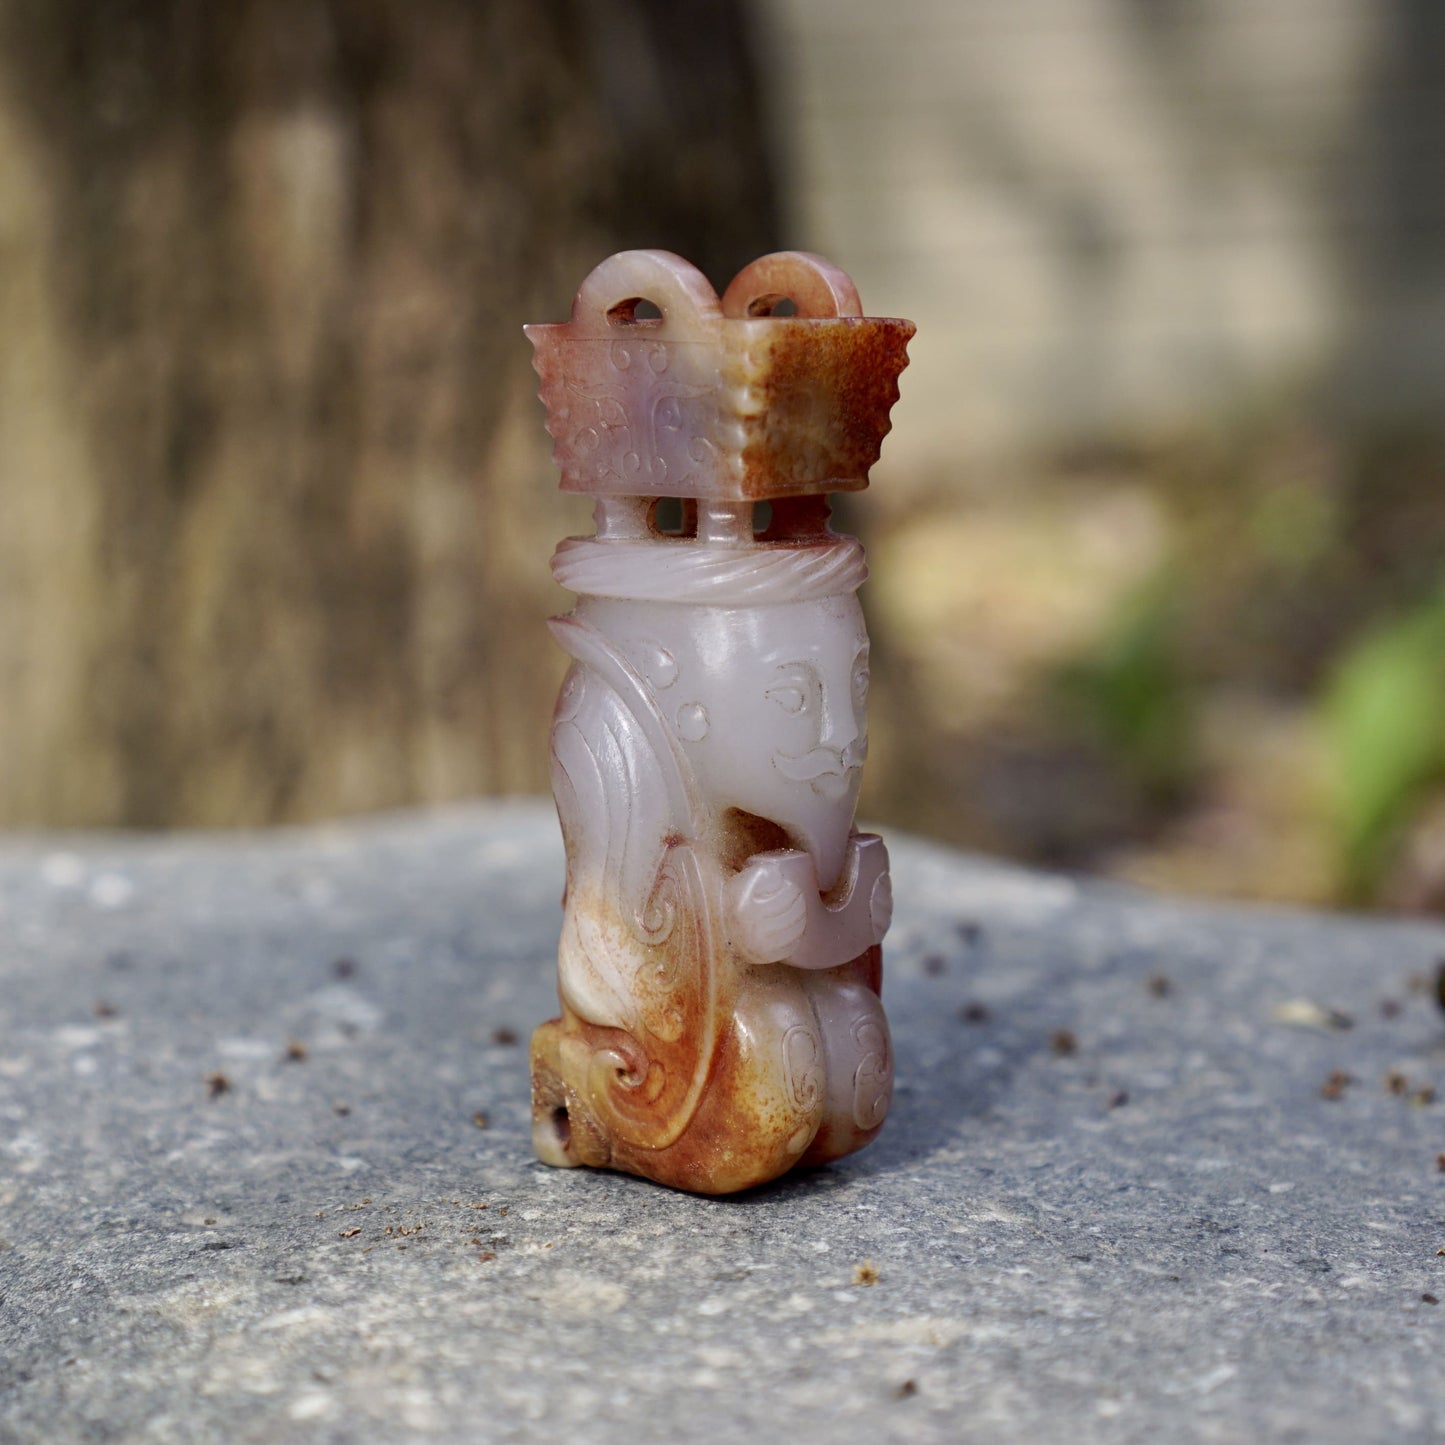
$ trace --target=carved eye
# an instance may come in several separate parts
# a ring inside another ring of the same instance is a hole
[[[855,671],[853,677],[853,693],[855,701],[860,706],[866,702],[869,689],[870,675],[866,666],[859,666]]]
[[[766,693],[766,697],[782,708],[787,714],[796,715],[803,713],[808,701],[806,692],[800,684],[790,682],[780,684],[770,688]]]

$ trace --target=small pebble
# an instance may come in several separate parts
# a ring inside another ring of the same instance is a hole
[[[871,1260],[865,1260],[861,1263],[854,1266],[852,1284],[859,1286],[871,1286],[877,1284],[881,1277],[881,1273]]]

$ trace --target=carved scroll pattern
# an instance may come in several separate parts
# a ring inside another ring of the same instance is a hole
[[[814,1028],[804,1024],[794,1024],[783,1034],[781,1050],[788,1095],[799,1111],[811,1111],[822,1096],[825,1085],[823,1069],[824,1063],[821,1042]]]
[[[856,1020],[852,1026],[854,1044],[860,1060],[855,1070],[853,1082],[853,1120],[860,1129],[869,1130],[881,1124],[886,1115],[891,1098],[893,1072],[890,1046],[885,1027],[878,1015],[869,1012]]]
[[[613,1140],[648,1149],[665,1148],[683,1134],[705,1087],[717,1035],[716,909],[688,836],[695,830],[691,790],[667,729],[635,667],[600,634],[575,620],[557,626],[555,634],[575,659],[553,734],[555,789],[569,853],[568,896],[559,974],[564,1001],[579,1020],[589,1049],[588,1096]]]
[[[565,431],[559,418],[554,417],[557,459],[565,471],[593,486],[620,492],[685,495],[702,484],[717,464],[718,450],[709,435],[715,416],[715,400],[709,385],[687,381],[673,364],[676,349],[666,342],[628,340],[579,343],[568,353],[563,383],[567,399]]]
[[[714,1030],[708,1024],[716,1002],[711,996],[711,914],[693,850],[681,845],[671,850],[664,870],[679,896],[673,917],[680,921],[663,945],[650,949],[635,975],[637,1018],[631,1030],[584,1030],[593,1037],[594,1050],[589,1067],[589,1097],[614,1140],[644,1148],[663,1149],[680,1137],[695,1111],[707,1078],[706,1059],[712,1052]]]

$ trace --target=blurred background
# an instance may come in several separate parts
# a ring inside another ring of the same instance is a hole
[[[160,0],[0,0],[0,827],[232,827],[546,788],[545,734],[562,663],[540,622],[570,604],[546,569],[556,539],[588,528],[586,503],[557,494],[522,322],[564,319],[576,284],[613,249],[661,245],[694,259],[720,288],[751,257],[786,245],[822,251],[854,275],[868,311],[919,323],[894,427],[870,490],[840,510],[869,546],[876,683],[866,815],[972,847],[1194,893],[1445,910],[1445,8],[1429,0]]]

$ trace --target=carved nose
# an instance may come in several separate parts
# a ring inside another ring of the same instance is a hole
[[[828,700],[824,707],[820,745],[836,751],[841,755],[860,737],[860,728],[851,706],[841,706],[834,700]]]

